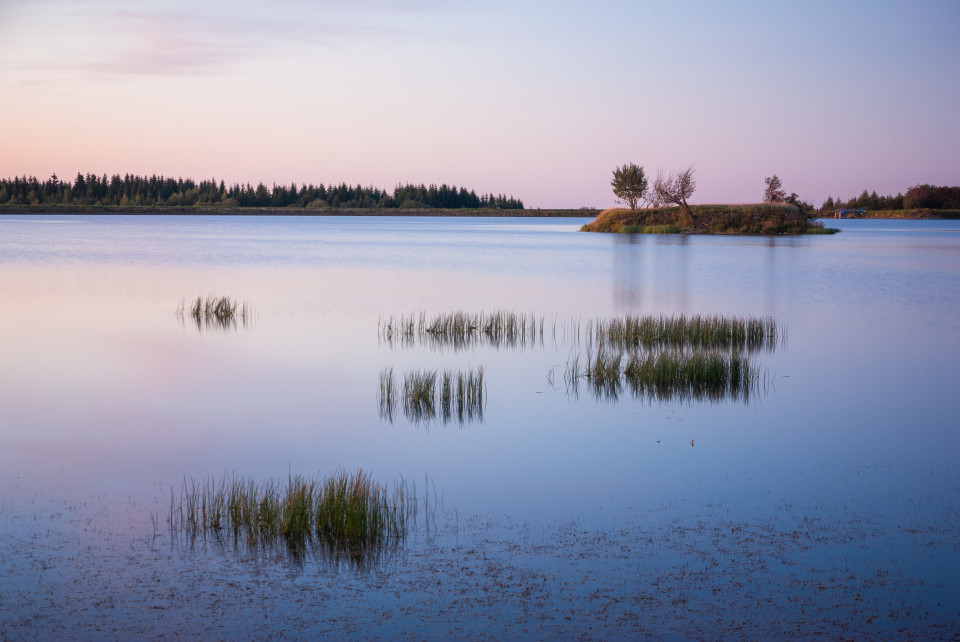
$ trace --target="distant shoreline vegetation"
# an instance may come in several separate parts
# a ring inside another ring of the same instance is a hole
[[[846,200],[829,196],[818,211],[825,217],[832,217],[837,210],[866,210],[865,214],[857,213],[846,216],[852,218],[912,218],[949,219],[960,218],[960,186],[934,186],[927,183],[910,187],[905,194],[879,196],[876,191],[869,193],[865,190],[857,197]]]
[[[892,210],[888,209],[882,210],[870,210],[858,211],[859,209],[838,208],[833,210],[825,210],[821,212],[820,217],[826,219],[838,218],[853,219],[898,219],[921,220],[947,220],[960,219],[960,209],[937,209],[921,208]]]
[[[799,206],[787,203],[765,203],[761,204],[726,205],[690,205],[690,217],[679,207],[662,207],[635,209],[611,208],[600,213],[595,220],[583,226],[581,231],[596,232],[665,234],[720,234],[767,235],[830,234],[837,231],[810,219],[807,211]]]
[[[224,181],[187,179],[158,176],[78,174],[73,182],[61,180],[54,174],[44,182],[28,176],[0,179],[0,206],[58,207],[67,206],[157,207],[264,208],[296,208],[311,210],[348,208],[357,209],[466,209],[524,210],[523,202],[512,196],[489,194],[478,195],[475,191],[453,185],[397,185],[392,192],[370,186],[296,184],[267,186],[261,182],[255,188],[251,183],[226,185]]]
[[[174,215],[195,216],[283,216],[345,217],[350,216],[381,217],[503,217],[526,218],[551,217],[594,218],[600,210],[586,208],[570,209],[420,208],[415,209],[397,208],[356,208],[340,207],[334,208],[264,207],[228,207],[211,205],[179,206],[44,205],[20,205],[0,204],[0,215],[106,215],[129,216]]]

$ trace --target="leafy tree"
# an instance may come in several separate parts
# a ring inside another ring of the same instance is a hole
[[[942,207],[938,193],[941,189],[945,191],[949,188],[938,188],[928,184],[912,186],[904,196],[903,201],[904,208],[908,209],[925,208],[938,208]]]
[[[782,185],[781,181],[778,176],[775,174],[770,177],[765,178],[764,181],[766,185],[763,198],[763,202],[768,203],[781,203],[785,202],[787,197]]]
[[[643,199],[648,186],[648,182],[645,176],[643,167],[630,163],[614,169],[611,184],[614,193],[617,198],[628,203],[631,210],[636,208],[639,201]]]
[[[815,212],[816,211],[812,204],[806,202],[800,199],[796,193],[792,193],[783,200],[785,202],[798,207],[808,220],[816,218]]]

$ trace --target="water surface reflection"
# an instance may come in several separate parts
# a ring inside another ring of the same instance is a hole
[[[652,630],[666,637],[812,637],[842,630],[867,638],[949,638],[957,636],[958,557],[960,404],[953,381],[960,354],[960,225],[952,223],[838,221],[842,234],[804,239],[650,238],[578,234],[577,221],[531,221],[217,217],[77,217],[62,225],[0,218],[0,441],[0,573],[4,578],[0,630],[11,637],[100,637],[105,614],[128,637],[279,637],[284,625],[317,637],[409,634],[424,637],[598,636],[639,637]],[[231,469],[260,479],[358,467],[391,478],[431,473],[450,526],[367,573],[329,573],[322,551],[300,551],[300,568],[229,548],[172,548],[153,541],[150,513],[165,510],[170,492],[161,481]],[[776,394],[751,393],[749,404],[663,396],[637,400],[623,379],[617,403],[576,402],[559,382],[573,342],[552,339],[579,324],[582,357],[586,322],[629,315],[770,316],[790,329],[789,347],[752,351],[753,364],[769,372]],[[373,394],[380,370],[462,370],[485,367],[482,430],[404,430],[382,421]],[[514,311],[544,319],[543,342],[498,349],[483,338],[461,348],[416,343],[393,348],[375,337],[381,315],[410,310]],[[171,305],[187,294],[212,291],[257,302],[257,332],[184,332],[170,320]]]

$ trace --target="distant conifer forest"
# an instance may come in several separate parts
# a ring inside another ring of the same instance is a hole
[[[488,194],[478,196],[476,192],[462,187],[443,185],[397,185],[391,193],[379,188],[347,185],[298,184],[268,186],[235,183],[228,187],[224,181],[187,179],[158,176],[78,174],[72,182],[59,179],[56,174],[41,182],[35,177],[22,176],[0,180],[0,205],[65,205],[142,206],[204,206],[281,208],[286,207],[311,208],[405,208],[414,209],[443,208],[448,209],[473,208],[524,209],[523,202],[511,196]]]
[[[834,199],[831,195],[823,204],[820,211],[830,211],[838,209],[851,209],[862,208],[870,210],[907,210],[916,209],[955,210],[960,209],[960,186],[936,186],[928,184],[921,184],[909,188],[905,194],[899,193],[895,196],[879,196],[876,191],[869,193],[865,190],[857,197],[846,200],[840,198]]]

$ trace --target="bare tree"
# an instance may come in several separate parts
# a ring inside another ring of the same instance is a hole
[[[766,203],[784,203],[787,199],[786,194],[782,186],[781,179],[775,174],[772,176],[764,179],[766,186],[764,193],[763,201]]]
[[[693,223],[693,214],[686,200],[694,193],[696,185],[694,175],[694,166],[690,165],[687,169],[678,170],[674,173],[665,173],[661,168],[653,185],[653,201],[658,205],[675,205],[681,208],[689,222]]]

